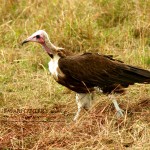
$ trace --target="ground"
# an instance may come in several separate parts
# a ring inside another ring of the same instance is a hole
[[[78,121],[74,123],[73,118],[77,110],[75,99],[75,94],[55,82],[48,71],[48,66],[49,58],[39,44],[30,43],[22,47],[20,43],[35,31],[41,29],[45,29],[49,35],[52,42],[56,45],[64,48],[75,53],[92,52],[96,52],[113,55],[116,58],[123,61],[127,64],[138,66],[145,69],[150,69],[150,28],[149,24],[150,12],[149,14],[150,5],[149,1],[139,0],[140,1],[102,0],[96,0],[90,1],[84,0],[81,2],[74,0],[70,1],[48,0],[32,0],[26,1],[8,0],[1,3],[0,15],[2,16],[0,20],[0,111],[0,149],[37,149],[68,150],[85,149],[89,150],[124,149],[146,150],[150,149],[150,85],[136,84],[129,87],[124,95],[116,95],[118,101],[125,114],[123,118],[116,118],[116,113],[113,104],[106,95],[96,92],[94,97],[93,106],[89,112],[83,111]]]

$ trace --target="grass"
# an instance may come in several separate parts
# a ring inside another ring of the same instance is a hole
[[[115,115],[115,111],[107,96],[96,94],[94,105],[89,113],[84,112],[78,122],[74,123],[72,119],[77,109],[75,102],[74,93],[57,84],[49,74],[47,65],[49,58],[38,44],[28,44],[23,47],[19,44],[27,37],[37,30],[42,29],[46,30],[54,44],[65,48],[76,53],[89,52],[97,52],[105,54],[111,54],[128,64],[139,66],[146,69],[150,69],[150,23],[149,25],[150,12],[149,14],[150,4],[148,0],[133,1],[109,0],[95,0],[91,1],[83,0],[79,2],[75,0],[70,1],[50,0],[30,0],[26,1],[8,0],[0,3],[0,58],[0,104],[1,110],[0,115],[1,119],[0,142],[0,149],[82,149],[90,149],[94,150],[101,149],[141,149],[148,150],[150,147],[150,122],[149,118],[150,112],[150,86],[137,84],[129,87],[126,95],[120,96],[116,96],[121,106],[126,112],[125,117],[121,119],[116,119]],[[20,113],[14,112],[4,112],[5,108],[22,109],[30,109],[43,108],[50,113],[30,113],[24,112]],[[20,122],[10,122],[14,120],[20,120]],[[46,122],[35,122],[42,120]],[[1,121],[7,119],[9,121]]]

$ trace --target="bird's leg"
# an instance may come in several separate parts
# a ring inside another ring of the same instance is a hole
[[[112,101],[117,112],[117,117],[123,117],[123,112],[125,111],[120,108],[114,95],[109,95],[109,97]]]
[[[74,118],[74,122],[75,121],[77,120],[82,109],[83,108],[87,110],[90,108],[92,102],[91,102],[93,97],[93,93],[76,93],[76,101],[78,108],[78,110]]]
[[[81,111],[81,109],[78,105],[78,110],[73,120],[76,121],[78,118]]]

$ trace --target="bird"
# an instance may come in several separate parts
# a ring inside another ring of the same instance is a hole
[[[78,109],[73,120],[76,121],[79,117],[82,109],[89,110],[92,104],[94,91],[98,89],[108,96],[112,101],[114,105],[118,117],[124,117],[124,112],[119,106],[115,97],[115,94],[118,93],[120,94],[124,92],[127,87],[136,83],[150,84],[150,71],[137,67],[126,64],[120,60],[114,59],[112,55],[107,55],[96,53],[89,53],[75,54],[64,49],[65,48],[58,47],[51,43],[50,39],[48,35],[45,30],[38,30],[22,42],[22,46],[23,45],[28,42],[35,42],[41,44],[44,49],[49,56],[50,57],[50,61],[48,65],[49,70],[55,81],[73,91],[76,93],[76,101]]]

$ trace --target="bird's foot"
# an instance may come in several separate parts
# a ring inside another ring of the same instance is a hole
[[[124,110],[120,109],[118,110],[117,111],[117,118],[120,118],[124,116],[123,112],[124,114]]]

